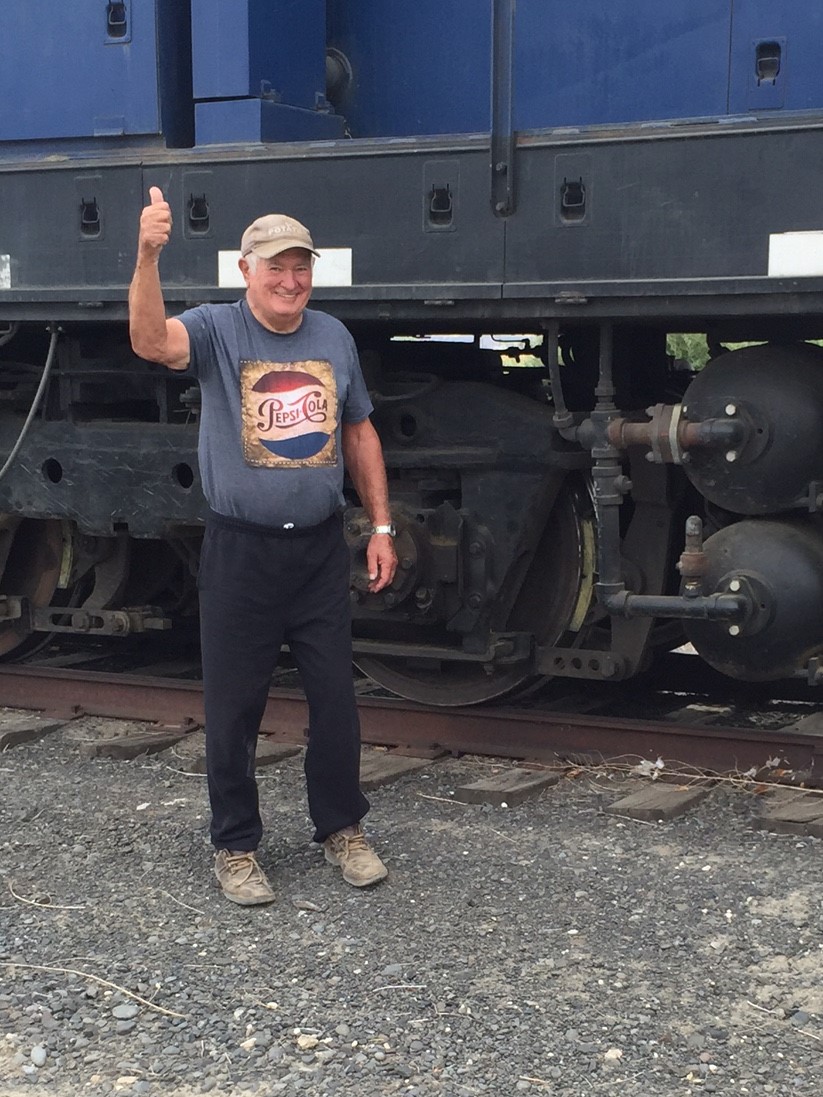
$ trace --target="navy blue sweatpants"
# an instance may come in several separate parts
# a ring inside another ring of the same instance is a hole
[[[284,639],[288,644],[299,671],[309,706],[309,735],[305,765],[309,809],[318,842],[361,819],[370,807],[359,786],[360,731],[353,687],[349,590],[349,556],[337,515],[312,529],[279,530],[212,514],[207,519],[198,579],[206,729],[208,786],[212,813],[211,838],[216,849],[255,850],[263,836],[255,774],[256,741],[272,677]]]

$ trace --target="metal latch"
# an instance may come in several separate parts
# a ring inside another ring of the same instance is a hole
[[[128,30],[126,3],[121,0],[121,2],[107,2],[106,21],[107,36],[111,38],[122,38],[127,36]]]
[[[586,187],[582,178],[571,180],[564,178],[560,193],[561,218],[566,221],[578,221],[584,218],[586,211]]]
[[[429,203],[429,219],[432,224],[439,225],[450,225],[453,218],[453,198],[451,188],[448,184],[437,185],[433,184],[431,189]]]
[[[99,206],[95,196],[91,200],[81,199],[80,220],[80,231],[82,236],[87,237],[96,237],[100,235],[101,229],[101,216]]]
[[[781,45],[775,41],[768,42],[761,42],[756,45],[755,56],[755,69],[758,85],[765,83],[774,84],[779,74],[781,66]]]
[[[198,195],[190,194],[188,205],[188,218],[190,230],[194,233],[204,234],[209,231],[210,221],[210,208],[205,193]]]

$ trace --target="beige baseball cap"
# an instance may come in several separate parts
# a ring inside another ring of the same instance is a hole
[[[317,256],[310,233],[306,227],[295,219],[283,214],[268,214],[257,219],[244,231],[241,242],[241,253],[243,257],[253,253],[263,258],[270,258],[292,248],[303,248]]]

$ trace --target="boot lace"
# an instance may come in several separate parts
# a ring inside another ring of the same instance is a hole
[[[246,852],[228,853],[224,862],[232,876],[238,878],[239,883],[244,884],[253,880],[259,880],[263,878],[263,873],[253,854]]]
[[[371,851],[362,828],[358,826],[344,829],[330,836],[329,842],[330,846],[338,856],[346,857],[360,853],[370,853]]]
[[[347,836],[348,853],[370,852],[370,848],[362,830],[358,830],[354,833]]]

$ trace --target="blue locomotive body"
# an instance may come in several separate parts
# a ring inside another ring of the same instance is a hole
[[[387,597],[361,592],[363,542],[356,497],[349,508],[358,660],[374,677],[401,693],[446,705],[486,699],[544,675],[628,678],[685,631],[706,661],[735,678],[814,677],[823,642],[820,417],[823,407],[816,339],[823,338],[823,220],[817,194],[823,151],[823,9],[813,0],[694,0],[689,4],[543,0],[417,0],[119,0],[44,1],[36,6],[8,3],[0,57],[0,447],[10,458],[0,474],[0,654],[16,655],[53,630],[131,631],[171,621],[195,609],[193,585],[203,507],[195,459],[199,395],[194,385],[132,356],[126,336],[126,302],[139,214],[150,185],[160,185],[173,207],[176,228],[161,267],[170,312],[204,300],[232,300],[242,289],[235,263],[241,230],[262,211],[286,210],[310,225],[320,248],[314,300],[349,324],[358,342],[386,451],[403,567]],[[706,333],[710,363],[693,379],[667,354],[667,332]],[[691,512],[713,535],[706,541],[692,522],[683,548],[682,519]],[[527,333],[495,344],[493,332]]]
[[[823,107],[819,60],[823,13],[809,0],[693,0],[688,6],[639,0],[631,5],[582,0],[573,7],[558,0],[520,0],[519,5],[463,0],[447,5],[429,0],[410,5],[399,0],[191,0],[191,6],[168,0],[76,0],[69,11],[55,0],[44,0],[35,13],[22,3],[10,3],[0,50],[0,89],[7,107],[0,116],[0,139],[4,142],[116,137],[158,139],[168,147],[248,142],[252,116],[261,124],[256,140],[310,140],[343,136],[381,138],[488,132],[491,126],[492,75],[491,50],[498,23],[511,23],[511,121],[516,131],[734,116],[756,111],[809,111]],[[326,70],[340,68],[330,101]]]

